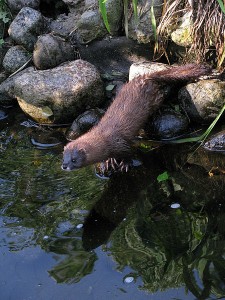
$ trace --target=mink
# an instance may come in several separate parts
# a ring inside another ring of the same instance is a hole
[[[166,70],[138,76],[124,85],[98,124],[89,131],[75,140],[70,142],[64,147],[62,169],[68,171],[79,168],[112,158],[118,159],[128,157],[131,151],[131,146],[135,137],[146,122],[149,116],[153,114],[162,104],[165,97],[165,86],[172,86],[177,84],[196,80],[199,76],[206,75],[211,73],[211,69],[208,65],[188,64],[182,66],[172,67]]]

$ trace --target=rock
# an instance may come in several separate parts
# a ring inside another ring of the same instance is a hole
[[[77,30],[78,39],[80,43],[89,43],[94,40],[102,38],[106,35],[107,31],[101,17],[99,10],[95,9],[97,10],[92,10],[86,11],[82,14],[80,20],[78,21]]]
[[[24,7],[29,7],[34,9],[38,9],[40,4],[40,0],[7,0],[7,3],[9,8],[12,13],[17,13]]]
[[[162,71],[170,68],[170,66],[162,63],[148,62],[144,62],[140,63],[135,63],[131,65],[129,73],[129,81],[136,77],[140,75],[146,74],[150,74],[154,73],[158,71]]]
[[[104,111],[96,108],[97,109],[92,109],[85,112],[77,117],[72,124],[70,128],[67,132],[66,134],[66,138],[69,140],[73,140],[77,138],[82,134],[86,132],[92,127],[98,123],[104,113]]]
[[[189,124],[189,121],[187,117],[179,112],[169,109],[168,109],[161,111],[160,114],[156,114],[153,119],[150,132],[154,134],[157,138],[164,139],[169,139],[177,137],[184,133],[187,129]]]
[[[92,108],[98,106],[102,101],[104,97],[104,93],[103,84],[99,73],[94,66],[87,62],[82,60],[76,60],[62,65],[58,67],[48,70],[44,70],[34,71],[30,73],[26,73],[15,79],[14,93],[22,110],[29,115],[35,120],[41,123],[49,123],[64,122],[68,123],[77,116],[88,108]]]
[[[13,73],[19,69],[21,67],[31,58],[31,54],[22,46],[18,46],[11,47],[7,52],[3,60],[3,66],[6,72],[9,73]]]
[[[108,32],[104,24],[102,16],[99,10],[98,0],[94,0],[88,1],[86,0],[84,4],[85,8],[80,6],[82,2],[76,1],[72,5],[71,1],[64,1],[69,5],[70,11],[77,14],[82,11],[82,13],[78,21],[77,32],[80,43],[88,43],[96,39],[103,38]],[[123,4],[122,0],[107,0],[105,3],[106,7],[106,11],[107,17],[110,27],[110,34],[114,36],[118,34],[121,29],[123,16]],[[77,10],[77,5],[74,4],[79,2]]]
[[[16,102],[14,95],[14,83],[15,79],[21,76],[22,74],[27,73],[34,71],[34,67],[30,67],[26,69],[19,72],[15,75],[11,77],[9,77],[0,83],[0,104],[3,105],[7,106],[13,104],[11,103]]]
[[[98,2],[95,0],[85,0],[85,8],[86,8],[90,9],[94,7],[97,8],[98,7],[97,4]]]
[[[123,17],[123,1],[119,0],[107,0],[106,2],[106,6],[107,16],[110,27],[110,34],[113,36],[118,35],[118,34],[121,29]]]
[[[215,134],[209,138],[208,138],[206,142],[203,143],[202,147],[207,150],[210,151],[225,153],[225,130],[223,130]]]
[[[154,31],[151,24],[152,24],[150,11],[152,6],[154,7],[154,14],[157,24],[162,14],[162,9],[164,4],[164,0],[141,0],[139,1],[138,2],[138,15],[137,19],[135,18],[134,13],[133,13],[131,18],[129,19],[128,28],[128,36],[133,39],[138,41],[140,43],[146,43],[153,42],[155,38],[154,37]]]
[[[14,47],[14,43],[13,41],[10,37],[6,37],[5,36],[4,41],[0,46],[0,69],[3,69],[2,63],[6,53],[13,45]],[[1,29],[1,22],[0,24],[0,31]]]
[[[2,110],[1,108],[0,111],[0,120],[6,119],[8,117],[8,113],[7,115],[6,111]]]
[[[5,72],[1,72],[0,75],[0,85],[5,79],[6,81],[7,76]]]
[[[184,87],[179,91],[178,98],[181,102],[184,109],[192,120],[203,123],[208,123],[215,119],[215,118],[225,103],[225,82],[221,81],[217,79],[210,79],[206,80],[202,80],[196,83],[191,83]]]
[[[67,6],[70,12],[72,13],[76,13],[77,12],[77,8],[78,9],[82,6],[84,9],[84,5],[83,1],[79,0],[63,0],[63,1]]]
[[[80,19],[81,13],[80,14],[78,9],[77,8],[76,13],[69,13],[68,15],[62,14],[60,14],[57,18],[52,20],[50,23],[49,28],[50,26],[50,31],[57,35],[57,34],[64,37],[68,37],[70,33],[74,31],[74,24],[77,24],[78,20]]]
[[[131,65],[129,73],[129,80],[131,80],[136,77],[140,75],[147,74],[151,74],[156,72],[165,70],[170,68],[170,66],[162,63],[148,62],[145,62],[141,63],[135,63]],[[171,87],[168,85],[167,84],[164,88],[164,93],[166,98],[170,93],[171,91]]]
[[[8,31],[10,36],[16,43],[24,46],[27,50],[32,51],[34,47],[34,45],[37,39],[38,35],[45,33],[47,29],[47,22],[40,12],[28,7],[23,7],[20,11],[11,24]]]
[[[11,97],[10,93],[13,88],[14,84],[13,78],[7,78],[7,79],[2,81],[0,85],[0,104],[3,105],[11,105],[13,97]]]
[[[7,51],[7,49],[5,49],[5,48],[1,46],[0,49],[0,69],[2,69],[2,63],[5,55]],[[0,29],[1,31],[1,27]]]
[[[73,48],[69,41],[67,41],[61,37],[50,34],[47,34],[39,36],[34,48],[33,55],[33,61],[35,66],[39,69],[46,69],[55,67],[61,63],[67,61],[71,61],[75,59],[74,49]]]
[[[193,39],[191,33],[193,23],[191,17],[192,19],[192,12],[187,12],[182,18],[181,24],[176,30],[171,33],[171,38],[173,42],[180,46],[187,47],[191,45],[193,41]]]

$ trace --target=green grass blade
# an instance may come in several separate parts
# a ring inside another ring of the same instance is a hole
[[[220,59],[218,63],[218,67],[222,67],[221,66],[225,58],[225,46],[223,46],[223,52]]]
[[[155,50],[159,49],[158,48],[157,35],[157,28],[155,15],[154,10],[154,2],[153,0],[150,12],[151,23],[153,31],[155,42]]]
[[[138,18],[137,8],[137,4],[138,0],[132,0],[133,5],[133,9],[136,22]]]
[[[106,0],[99,0],[99,7],[104,23],[106,27],[106,28],[110,34],[110,27],[107,16],[106,5]]]
[[[178,143],[195,142],[203,142],[208,136],[218,121],[225,110],[225,105],[224,105],[217,116],[207,129],[201,136],[189,138],[186,138],[173,141],[173,143]]]
[[[124,1],[124,25],[126,37],[128,38],[128,0],[124,0],[123,3]]]
[[[218,2],[223,13],[225,14],[225,8],[224,4],[222,0],[217,0],[217,2]]]
[[[215,119],[208,128],[202,136],[202,139],[205,140],[208,136],[216,124],[218,120],[219,120],[225,109],[225,105],[224,105],[219,113]]]

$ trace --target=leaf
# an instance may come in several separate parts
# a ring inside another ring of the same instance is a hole
[[[8,16],[7,12],[0,12],[0,20],[1,20],[5,23],[9,22],[10,20]]]
[[[112,71],[112,75],[115,76],[124,76],[125,73],[123,73],[119,71]]]
[[[174,105],[174,109],[176,112],[180,112],[180,106],[178,105]]]
[[[114,89],[115,85],[111,84],[110,84],[106,86],[106,91],[112,91]]]
[[[53,115],[53,112],[50,107],[46,106],[41,108],[42,112],[42,113],[45,117],[49,117]]]
[[[110,27],[107,16],[106,5],[106,0],[99,0],[99,7],[104,23],[106,27],[106,28],[110,34]]]
[[[167,171],[164,172],[158,175],[157,180],[158,182],[162,182],[168,180],[169,179],[169,175]]]
[[[221,56],[218,62],[218,66],[219,68],[222,64],[225,58],[225,47],[223,47],[223,51]]]

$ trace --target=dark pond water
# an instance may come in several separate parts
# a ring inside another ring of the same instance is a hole
[[[49,300],[74,299],[90,300],[113,299],[185,299],[219,299],[225,297],[225,214],[223,160],[223,155],[213,161],[208,156],[198,152],[187,160],[186,153],[182,150],[165,146],[154,152],[143,155],[143,165],[124,174],[116,174],[109,180],[102,180],[95,175],[93,167],[74,172],[63,172],[60,168],[63,144],[50,148],[42,147],[45,140],[52,144],[62,141],[62,130],[30,127],[26,127],[27,117],[14,109],[8,111],[9,117],[0,122],[0,299],[8,300],[45,299]],[[170,176],[168,180],[159,182],[156,177],[166,170]]]

